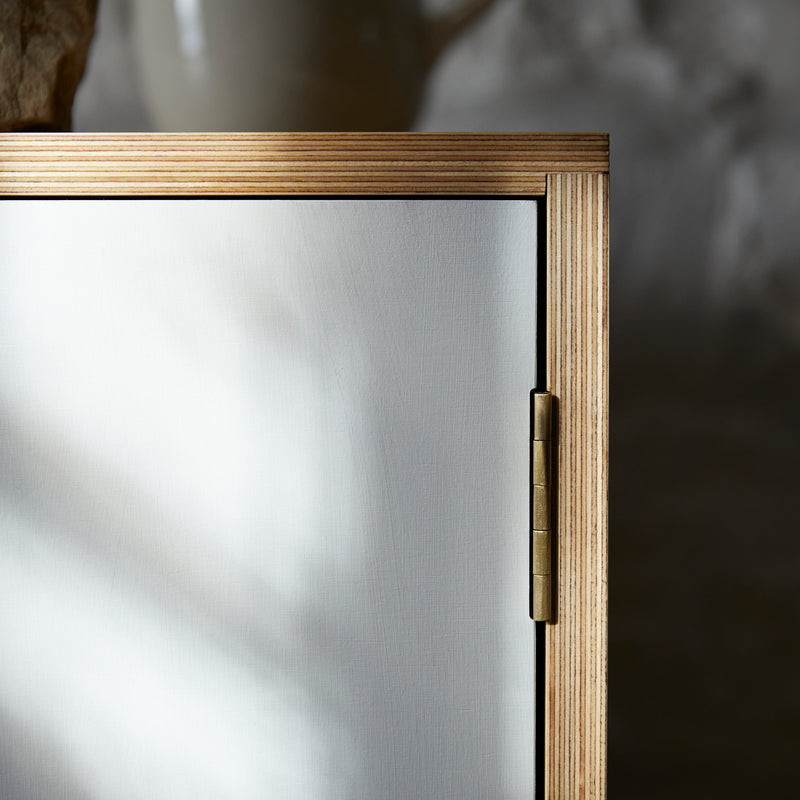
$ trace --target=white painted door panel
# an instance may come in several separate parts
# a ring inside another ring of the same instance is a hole
[[[533,779],[533,629],[528,610],[528,394],[534,383],[536,204],[531,201],[424,200],[316,201],[237,200],[115,201],[5,201],[0,206],[0,792],[3,798],[189,799],[314,798],[530,798]]]

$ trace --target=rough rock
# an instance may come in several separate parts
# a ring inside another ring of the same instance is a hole
[[[94,29],[98,0],[3,0],[0,4],[0,131],[38,130],[70,130],[72,104],[78,84],[83,74]]]

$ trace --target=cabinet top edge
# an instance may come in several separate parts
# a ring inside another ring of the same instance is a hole
[[[321,155],[336,156],[341,159],[380,155],[382,160],[404,157],[414,159],[439,155],[443,158],[475,156],[500,161],[534,159],[538,162],[552,161],[556,164],[573,163],[573,169],[581,169],[581,164],[587,164],[586,170],[596,171],[599,163],[608,167],[609,137],[607,133],[447,133],[421,132],[385,133],[123,133],[19,133],[0,133],[0,154],[29,152],[43,157],[49,152],[61,154],[95,152],[98,159],[130,149],[167,154],[187,150],[200,153],[231,152],[254,156],[265,152],[297,154],[315,151]]]
[[[162,194],[361,194],[486,194],[542,196],[547,175],[553,173],[607,173],[609,169],[609,135],[605,133],[444,133],[422,132],[388,133],[44,133],[0,133],[0,194],[45,195]]]

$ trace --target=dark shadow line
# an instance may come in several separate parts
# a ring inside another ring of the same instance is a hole
[[[545,695],[545,632],[546,622],[535,622],[535,635],[534,664],[535,686],[534,690],[535,700],[534,711],[535,715],[534,734],[534,800],[544,800],[544,795],[545,723],[544,705]]]
[[[535,379],[537,391],[547,391],[547,218],[547,202],[539,202],[536,217],[537,226],[536,249],[536,331],[535,342],[536,362]],[[534,677],[534,800],[544,800],[545,786],[545,731],[546,653],[545,634],[547,622],[535,622]]]

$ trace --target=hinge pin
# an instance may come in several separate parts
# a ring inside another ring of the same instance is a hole
[[[552,397],[549,392],[534,392],[532,396],[531,487],[531,532],[530,541],[531,563],[531,593],[530,616],[535,621],[550,621],[552,614],[552,551],[551,535],[552,455]]]

